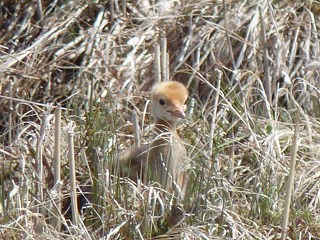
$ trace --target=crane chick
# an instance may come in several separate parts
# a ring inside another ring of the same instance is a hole
[[[188,91],[184,85],[174,80],[169,82],[162,82],[155,85],[152,90],[151,95],[151,109],[154,120],[154,125],[149,143],[138,147],[133,147],[128,151],[124,155],[120,156],[120,168],[125,176],[129,176],[132,180],[136,181],[140,178],[146,184],[152,181],[159,183],[169,192],[174,192],[180,199],[184,198],[187,180],[186,170],[187,166],[187,158],[185,149],[183,143],[176,130],[176,126],[180,119],[185,118],[185,103],[188,97]]]

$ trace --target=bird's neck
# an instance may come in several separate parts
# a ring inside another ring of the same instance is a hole
[[[155,121],[155,125],[157,129],[161,130],[163,132],[167,132],[169,131],[176,132],[176,122],[172,122],[165,120],[161,118],[157,118]]]

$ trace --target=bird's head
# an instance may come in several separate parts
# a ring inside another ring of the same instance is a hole
[[[185,117],[185,103],[188,97],[188,92],[185,86],[179,82],[173,81],[168,82],[162,82],[155,85],[152,90],[151,95],[151,102],[152,112],[156,120],[156,121],[163,120],[169,123],[174,127],[177,122],[181,119]]]

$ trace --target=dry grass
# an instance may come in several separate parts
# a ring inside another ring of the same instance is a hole
[[[320,225],[319,213],[320,165],[319,156],[320,78],[319,13],[320,5],[318,1],[147,1],[63,1],[17,1],[6,0],[1,3],[0,22],[0,108],[0,154],[1,164],[0,215],[0,237],[6,239],[257,239],[280,239],[288,186],[287,182],[291,157],[296,156],[296,165],[287,232],[287,239],[319,239]],[[188,117],[180,126],[179,130],[185,142],[190,161],[191,178],[183,208],[186,216],[182,223],[168,230],[168,216],[172,199],[156,185],[144,186],[116,177],[113,168],[117,153],[134,142],[132,116],[136,113],[144,139],[150,119],[147,98],[150,87],[158,76],[154,69],[154,43],[160,43],[161,36],[166,36],[170,75],[173,79],[184,82],[190,90]],[[92,205],[80,210],[80,218],[71,219],[70,211],[64,216],[66,209],[58,210],[61,186],[63,199],[70,199],[71,191],[69,160],[73,156],[75,160],[75,173],[78,186],[89,185],[78,189],[78,205],[88,197]],[[62,185],[54,185],[56,151],[54,110],[58,105],[62,106],[60,148]],[[299,136],[293,138],[297,115],[299,116]],[[90,193],[81,194],[89,189]]]

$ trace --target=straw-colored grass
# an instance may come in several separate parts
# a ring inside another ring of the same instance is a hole
[[[318,1],[121,1],[16,1],[4,0],[0,6],[0,139],[0,238],[7,239],[281,239],[313,239],[320,239],[319,201],[320,177],[320,120],[320,77],[319,13],[320,5]],[[157,184],[143,185],[118,176],[116,167],[117,155],[139,139],[143,144],[146,140],[152,118],[149,112],[148,95],[153,83],[168,76],[187,85],[190,93],[186,119],[178,126],[190,160],[190,177],[186,198],[181,206],[181,213],[186,215],[180,224],[169,228],[170,211],[173,199]],[[69,206],[75,197],[80,211],[75,211],[76,205]],[[61,106],[61,115],[55,110]],[[290,167],[293,175],[289,177]]]

